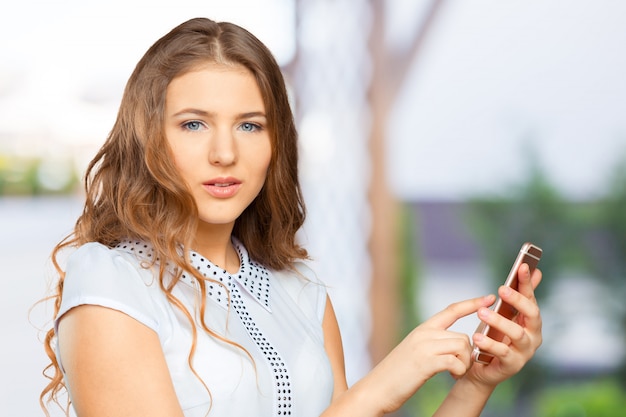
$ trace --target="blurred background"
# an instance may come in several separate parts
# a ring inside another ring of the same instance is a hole
[[[12,3],[0,16],[0,263],[5,290],[0,293],[1,332],[0,367],[6,372],[0,391],[0,415],[40,416],[38,396],[46,382],[40,372],[47,363],[40,339],[51,318],[51,306],[44,303],[31,308],[45,293],[54,276],[48,260],[52,247],[70,231],[82,205],[81,179],[87,162],[103,142],[114,120],[125,82],[143,53],[155,40],[186,19],[198,16],[235,22],[249,29],[270,47],[282,67],[293,96],[301,143],[301,175],[309,216],[300,237],[311,252],[318,275],[329,284],[345,342],[349,383],[356,381],[412,328],[452,302],[493,292],[506,275],[521,244],[529,240],[544,248],[543,281],[537,292],[544,319],[544,344],[522,373],[498,387],[483,415],[550,417],[622,416],[626,407],[626,213],[626,78],[626,3],[608,0],[511,0],[504,2],[473,0],[282,0],[178,1],[110,0],[106,2],[26,0]],[[430,416],[453,382],[444,374],[429,381],[397,416]],[[453,329],[471,334],[479,321],[473,316],[454,324]]]

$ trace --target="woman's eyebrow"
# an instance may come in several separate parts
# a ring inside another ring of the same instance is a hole
[[[185,114],[193,114],[201,116],[208,116],[212,115],[212,113],[202,110],[194,108],[186,108],[184,109],[179,111],[173,114],[174,117],[179,116]]]
[[[172,116],[176,117],[185,114],[192,114],[207,117],[213,116],[216,114],[213,112],[208,112],[204,110],[193,108],[187,108],[177,112]],[[253,111],[249,112],[244,112],[236,115],[235,119],[242,119],[256,117],[261,117],[266,118],[266,114],[262,111]]]
[[[252,112],[248,112],[242,113],[238,115],[238,118],[245,118],[262,117],[266,118],[266,114],[264,112],[260,111],[254,111]]]

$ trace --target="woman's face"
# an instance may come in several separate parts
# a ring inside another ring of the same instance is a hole
[[[263,99],[255,78],[245,67],[213,64],[198,67],[172,80],[166,91],[165,114],[165,134],[180,173],[190,189],[199,211],[200,220],[208,224],[223,225],[233,225],[235,221],[259,193],[265,181],[271,157],[271,145]]]

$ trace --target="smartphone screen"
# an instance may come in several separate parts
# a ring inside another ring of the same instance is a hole
[[[528,265],[531,273],[533,272],[542,256],[542,249],[532,243],[526,242],[522,246],[504,283],[505,286],[508,286],[516,290],[518,289],[518,269],[524,262]],[[517,316],[518,311],[498,297],[493,307],[493,311],[497,312],[507,319],[512,320]],[[492,328],[482,321],[474,333],[480,333],[497,341],[503,341],[504,335],[499,331]],[[485,364],[489,364],[494,356],[475,347],[472,354],[474,361]]]

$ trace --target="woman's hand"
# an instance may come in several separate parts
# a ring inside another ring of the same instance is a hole
[[[495,296],[491,295],[484,297],[476,298],[452,304],[417,327],[384,359],[373,370],[368,376],[373,381],[374,387],[372,391],[377,396],[378,406],[383,408],[383,413],[388,413],[397,409],[429,379],[437,373],[446,371],[459,378],[466,374],[471,365],[470,355],[472,350],[470,339],[466,334],[446,330],[459,319],[494,304]]]
[[[542,321],[539,308],[534,294],[534,290],[542,279],[541,271],[536,269],[531,276],[527,265],[523,263],[518,272],[518,278],[519,286],[518,291],[502,286],[498,292],[502,300],[517,309],[519,313],[516,319],[511,321],[486,308],[480,308],[478,312],[479,318],[492,327],[502,332],[505,336],[504,340],[499,342],[479,334],[473,335],[474,344],[482,350],[490,353],[496,356],[489,365],[475,363],[464,378],[481,385],[494,386],[517,373],[532,357],[542,342]]]
[[[435,415],[440,416],[478,416],[496,385],[519,371],[533,355],[541,343],[541,319],[534,292],[541,279],[541,272],[537,270],[530,276],[527,265],[523,265],[518,272],[519,292],[501,286],[499,293],[503,300],[517,309],[519,314],[515,321],[511,321],[488,309],[495,301],[494,295],[454,303],[417,327],[368,374],[349,389],[339,395],[323,416],[342,416],[346,415],[379,416],[395,411],[411,397],[425,382],[437,373],[447,371],[459,380]],[[502,343],[485,337],[473,336],[475,345],[496,356],[489,365],[474,364],[471,358],[472,346],[468,335],[447,330],[456,321],[477,311],[481,318],[506,336]]]

